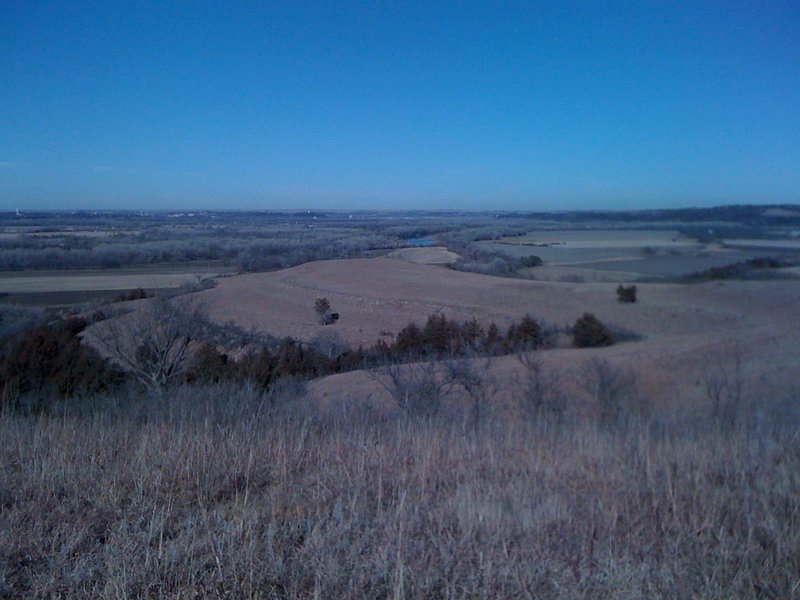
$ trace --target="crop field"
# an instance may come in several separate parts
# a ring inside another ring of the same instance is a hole
[[[448,251],[445,247],[435,246],[436,247],[414,248],[405,248],[394,251],[386,255],[389,258],[394,258],[420,264],[438,264],[443,265],[450,264],[458,260],[459,255],[453,252]]]
[[[523,236],[494,241],[480,242],[482,246],[514,256],[536,255],[543,259],[545,267],[529,271],[535,278],[548,280],[583,279],[590,281],[634,281],[655,278],[673,279],[693,273],[763,256],[769,245],[762,247],[745,240],[743,244],[729,242],[724,245],[700,243],[681,235],[676,231],[642,230],[566,230],[562,231],[542,231]],[[792,242],[777,242],[771,247],[790,250]]]
[[[666,247],[695,246],[696,242],[683,236],[676,230],[628,229],[604,229],[577,228],[566,230],[556,230],[550,229],[533,232],[526,235],[500,239],[498,243],[513,245],[556,245],[574,248],[621,248],[628,247],[639,248],[648,246],[653,247]]]
[[[739,251],[720,251],[716,252],[702,252],[695,254],[658,255],[645,257],[641,256],[608,260],[580,261],[568,263],[572,266],[589,270],[600,270],[615,271],[623,269],[643,277],[655,277],[672,278],[706,270],[713,267],[720,267],[734,263],[756,258],[758,253]]]
[[[94,269],[63,271],[0,272],[0,292],[2,301],[20,304],[46,306],[76,304],[93,300],[112,299],[119,292],[140,288],[150,290],[176,289],[184,285],[196,283],[201,279],[231,272],[231,268],[220,266],[171,265],[136,268],[116,269]]]
[[[766,239],[746,239],[724,240],[726,246],[737,248],[750,248],[762,250],[782,251],[795,252],[800,251],[800,239],[795,238],[791,239],[782,239],[778,240]]]
[[[127,231],[109,230],[65,230],[61,231],[32,232],[27,234],[33,237],[57,238],[64,237],[102,238],[105,238],[110,236],[131,233]]]

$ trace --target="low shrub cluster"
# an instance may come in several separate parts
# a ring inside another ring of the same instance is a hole
[[[190,383],[216,383],[226,381],[248,380],[263,388],[268,388],[278,380],[284,378],[297,378],[306,379],[353,369],[352,365],[347,365],[347,358],[343,356],[333,359],[328,358],[315,348],[289,337],[282,340],[275,349],[264,345],[236,360],[231,358],[228,354],[221,352],[211,344],[203,343],[194,355],[193,363],[187,371],[185,380]]]
[[[313,344],[305,343],[288,337],[272,347],[264,345],[235,360],[209,343],[203,344],[195,354],[194,364],[187,372],[187,381],[208,383],[246,379],[267,388],[280,378],[309,378],[376,366],[392,362],[405,362],[429,358],[507,354],[512,352],[542,348],[550,344],[550,333],[536,320],[528,316],[511,325],[504,336],[494,323],[485,329],[475,320],[459,322],[442,315],[431,315],[422,328],[414,322],[402,329],[391,344],[380,340],[368,348],[345,349],[332,355]]]

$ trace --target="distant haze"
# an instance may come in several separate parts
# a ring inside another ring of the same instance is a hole
[[[447,3],[441,2],[354,3],[344,2],[297,3],[31,2],[7,0],[0,7],[0,210],[26,209],[203,208],[425,208],[534,210],[703,206],[731,203],[800,202],[800,2]]]

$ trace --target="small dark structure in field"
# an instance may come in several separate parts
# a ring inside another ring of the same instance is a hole
[[[337,321],[338,321],[340,316],[339,313],[326,313],[323,318],[323,325],[328,325],[332,324]]]
[[[637,289],[635,285],[627,286],[619,285],[616,291],[617,297],[618,302],[623,303],[635,303],[637,299],[636,295],[637,293]]]

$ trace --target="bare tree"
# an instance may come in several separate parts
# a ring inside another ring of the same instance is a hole
[[[635,393],[636,381],[635,375],[630,371],[613,365],[604,359],[594,358],[583,364],[578,370],[575,375],[576,384],[591,396],[596,403],[599,419],[604,425],[613,425],[618,423],[622,414],[622,409],[624,405],[632,400]]]
[[[317,350],[330,360],[335,359],[345,352],[351,349],[349,345],[343,340],[337,331],[328,328],[317,333],[309,342],[310,346]]]
[[[519,406],[526,415],[536,419],[548,414],[559,414],[563,412],[564,404],[564,397],[559,387],[557,374],[546,369],[539,355],[534,352],[519,351],[513,355],[522,367],[522,375],[516,375],[515,382],[520,390],[519,399]]]
[[[491,370],[493,357],[484,357],[479,359],[452,360],[445,362],[446,373],[453,386],[460,387],[465,393],[469,401],[470,409],[470,418],[473,428],[477,431],[490,412],[491,402],[498,390],[498,383]]]
[[[371,372],[373,376],[392,397],[403,412],[409,416],[433,417],[440,412],[443,399],[454,387],[454,383],[446,368],[442,363],[432,360],[421,362],[404,364],[392,363]]]
[[[99,322],[93,326],[87,336],[100,352],[118,364],[148,388],[159,391],[182,378],[191,363],[193,343],[201,337],[204,317],[200,308],[185,300],[154,299],[133,312]]]

